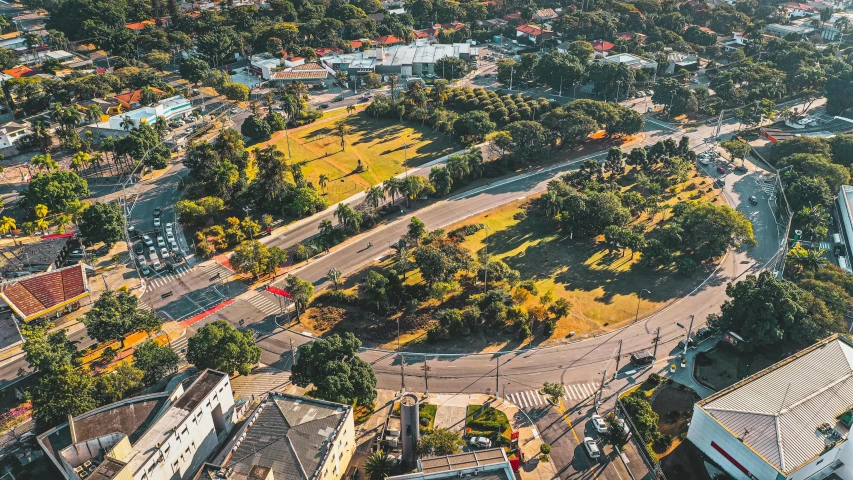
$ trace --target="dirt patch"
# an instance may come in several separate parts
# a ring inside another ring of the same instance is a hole
[[[658,429],[661,434],[667,434],[675,437],[687,431],[689,419],[691,418],[694,403],[700,399],[698,395],[691,391],[672,386],[667,386],[657,391],[652,402],[652,409],[660,416]]]

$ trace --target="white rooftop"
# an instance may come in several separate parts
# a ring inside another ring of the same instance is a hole
[[[846,437],[848,433],[844,427],[836,426],[838,417],[853,406],[853,344],[841,337],[831,337],[702,401],[698,405],[772,465],[785,474],[792,472],[823,452],[827,444],[826,436],[818,432],[818,426],[828,423]]]

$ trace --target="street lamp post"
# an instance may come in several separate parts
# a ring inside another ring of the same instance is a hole
[[[487,293],[488,269],[489,264],[488,247],[488,235],[491,230],[489,226],[484,226],[487,232],[486,237],[484,241],[485,255],[486,260],[485,264],[484,273],[484,293]]]
[[[400,318],[397,319],[398,335],[398,339],[397,344],[398,354],[400,358],[401,374],[401,395],[405,394],[405,390],[404,367],[404,358],[402,354],[401,344],[400,323]]]
[[[638,321],[638,317],[640,305],[641,297],[642,292],[648,292],[646,293],[650,294],[652,293],[647,289],[642,289],[638,295],[638,300],[637,307],[635,315],[635,319],[633,323],[635,323]]]

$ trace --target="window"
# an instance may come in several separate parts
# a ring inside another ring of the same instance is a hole
[[[173,472],[178,472],[179,470],[179,462],[177,461],[175,461],[172,466],[173,466]]]
[[[170,445],[167,445],[163,452],[164,456],[168,456],[168,455],[170,451]]]
[[[185,454],[188,455],[190,454],[190,449],[188,446],[185,451]]]
[[[188,428],[186,425],[182,431],[182,434],[187,434],[188,432]]]

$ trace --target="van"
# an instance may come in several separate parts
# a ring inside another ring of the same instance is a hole
[[[654,359],[651,353],[647,350],[638,352],[631,355],[630,359],[631,363],[637,366],[642,366],[647,365],[653,363]]]

